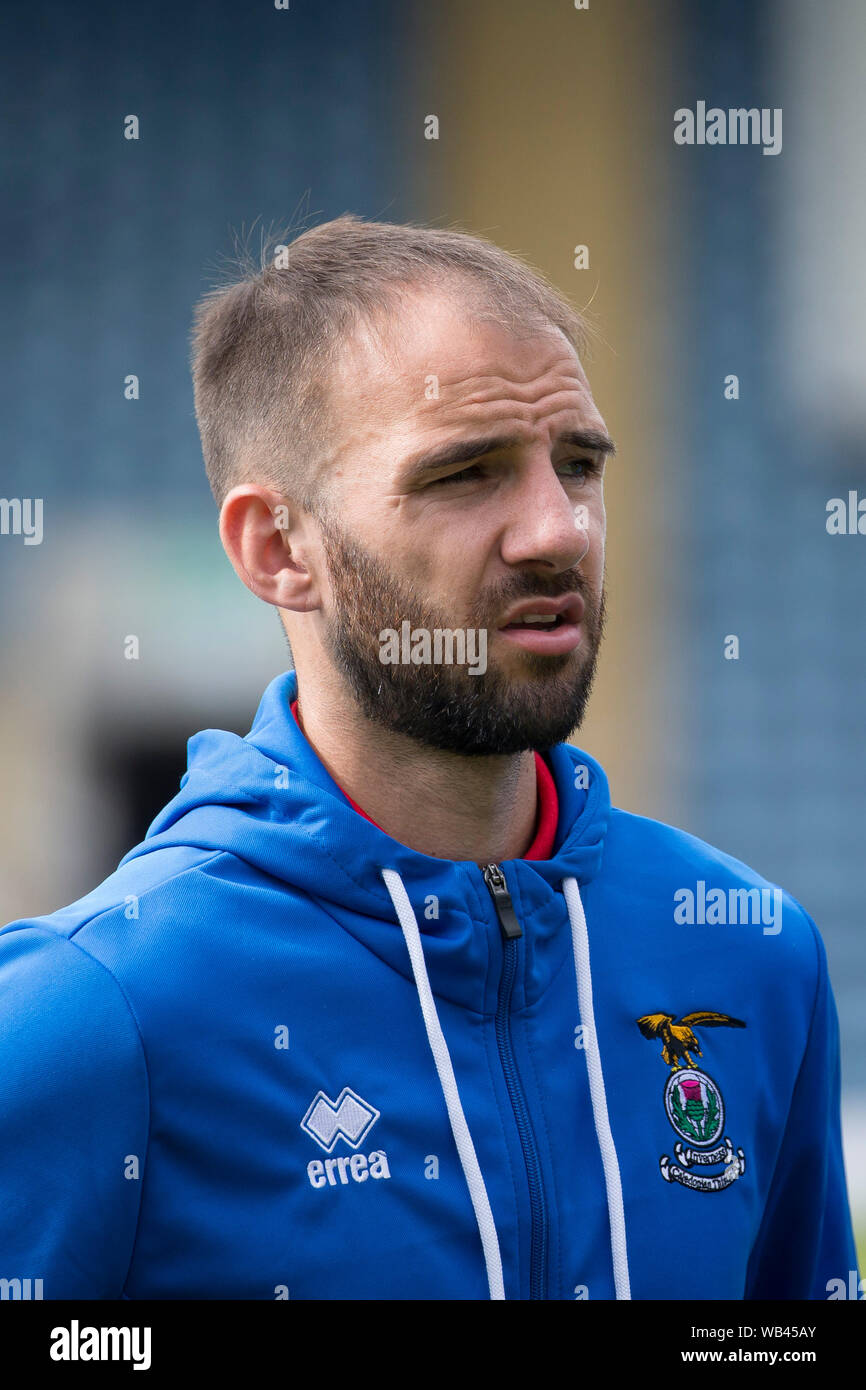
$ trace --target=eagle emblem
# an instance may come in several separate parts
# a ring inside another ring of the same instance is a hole
[[[703,1055],[695,1029],[711,1027],[746,1028],[745,1022],[725,1013],[703,1010],[680,1016],[670,1013],[659,1012],[642,1016],[635,1021],[643,1037],[662,1042],[661,1059],[670,1068],[663,1094],[663,1103],[668,1120],[679,1137],[674,1146],[674,1161],[665,1153],[659,1160],[661,1174],[666,1182],[705,1192],[723,1190],[745,1172],[745,1156],[741,1147],[735,1150],[729,1137],[718,1143],[725,1127],[725,1105],[720,1086],[692,1060]],[[724,1163],[723,1171],[715,1173],[692,1172],[693,1167],[704,1167]]]
[[[662,1058],[673,1070],[683,1065],[680,1059],[684,1057],[686,1067],[694,1066],[690,1054],[703,1055],[698,1039],[693,1029],[697,1027],[719,1027],[723,1026],[741,1028],[747,1026],[744,1022],[729,1015],[712,1011],[697,1011],[684,1016],[678,1020],[675,1015],[667,1013],[657,1013],[644,1016],[635,1021],[643,1036],[649,1039],[660,1038],[662,1045]]]

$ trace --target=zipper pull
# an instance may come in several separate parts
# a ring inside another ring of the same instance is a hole
[[[522,937],[522,930],[516,915],[504,875],[498,864],[490,864],[482,868],[482,875],[492,897],[503,935],[507,940]]]

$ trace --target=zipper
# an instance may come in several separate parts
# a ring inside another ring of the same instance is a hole
[[[503,937],[503,963],[495,1020],[495,1031],[501,1064],[521,1144],[528,1181],[531,1218],[530,1263],[530,1299],[544,1299],[548,1236],[546,1212],[539,1155],[514,1051],[511,1024],[511,1003],[518,959],[518,942],[523,933],[515,911],[502,868],[494,863],[482,867],[482,875],[492,898]]]

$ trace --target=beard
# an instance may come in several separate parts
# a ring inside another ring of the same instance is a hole
[[[378,725],[432,749],[469,756],[515,754],[529,750],[543,750],[563,741],[582,723],[592,686],[605,622],[605,591],[592,592],[575,569],[547,581],[527,574],[517,576],[494,595],[490,592],[475,603],[467,628],[487,628],[491,644],[496,639],[495,617],[518,600],[580,592],[585,604],[582,642],[572,652],[547,656],[513,648],[521,673],[512,676],[488,664],[485,671],[471,675],[465,666],[442,664],[384,664],[380,658],[380,633],[387,628],[398,631],[408,618],[412,629],[453,629],[454,624],[425,603],[414,586],[401,580],[379,559],[328,518],[319,518],[334,600],[334,612],[326,623],[325,640],[335,667],[342,674],[365,716]]]

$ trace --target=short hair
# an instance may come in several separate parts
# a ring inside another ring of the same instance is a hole
[[[516,330],[517,326],[558,328],[579,354],[592,336],[589,323],[541,273],[486,239],[459,230],[367,221],[350,213],[304,231],[287,244],[274,235],[263,241],[258,265],[245,249],[233,264],[234,279],[205,293],[195,308],[190,344],[196,416],[208,479],[218,507],[232,488],[245,481],[276,487],[317,516],[326,511],[321,468],[334,429],[331,375],[340,353],[360,324],[387,326],[387,315],[399,308],[401,292],[415,288],[443,289],[471,297],[473,312]]]

